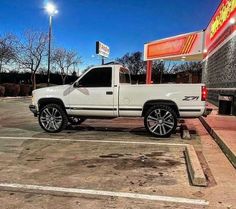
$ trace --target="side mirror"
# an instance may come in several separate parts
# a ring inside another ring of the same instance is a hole
[[[75,82],[74,84],[74,88],[79,88],[80,86],[79,82]]]

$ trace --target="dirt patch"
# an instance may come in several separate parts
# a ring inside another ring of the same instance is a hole
[[[101,155],[98,157],[103,158],[117,158],[125,156],[123,154],[119,154],[115,153],[113,154],[105,155]]]
[[[125,155],[119,154],[109,154],[107,155],[103,155],[98,158],[88,159],[71,162],[66,164],[69,167],[78,167],[85,166],[90,168],[96,166],[94,165],[98,166],[96,167],[113,165],[113,168],[117,170],[131,170],[139,168],[151,168],[156,169],[161,167],[164,168],[168,168],[182,164],[182,162],[175,160],[171,159],[157,158],[151,158],[144,156],[132,157],[126,158],[128,157],[122,157]],[[154,156],[157,156],[157,153],[155,153]]]
[[[97,166],[95,165],[87,165],[87,168],[95,168]]]
[[[18,160],[18,165],[30,166],[33,170],[40,167],[43,168],[32,175],[42,176],[55,176],[59,177],[71,175],[84,174],[88,172],[88,169],[96,169],[96,172],[102,173],[103,170],[108,170],[112,173],[121,172],[131,172],[136,174],[136,171],[145,172],[150,172],[154,172],[156,177],[162,177],[171,170],[175,170],[179,165],[183,164],[183,162],[173,159],[160,157],[150,158],[143,155],[139,156],[128,156],[117,157],[117,155],[111,154],[106,155],[108,156],[88,159],[73,159],[59,158],[52,161],[50,167],[44,166],[45,162],[43,158],[39,157],[35,157],[31,158],[27,157],[28,158],[23,160]],[[37,162],[37,164],[34,163]]]
[[[163,156],[164,154],[164,152],[153,152],[149,154],[145,154],[145,156],[150,157]]]
[[[139,168],[152,168],[156,169],[160,167],[168,167],[177,166],[181,164],[181,162],[175,160],[167,159],[159,159],[148,158],[144,156],[140,156],[136,158],[130,158],[122,159],[122,161],[120,161],[116,162],[116,166],[114,166],[114,169],[121,170],[129,170]]]

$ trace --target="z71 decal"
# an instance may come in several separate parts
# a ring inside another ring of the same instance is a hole
[[[185,101],[197,101],[199,98],[199,96],[184,96],[186,97],[182,100]]]

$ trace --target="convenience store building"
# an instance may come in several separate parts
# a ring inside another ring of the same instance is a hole
[[[206,29],[196,32],[189,33],[150,42],[144,45],[144,58],[147,63],[147,72],[146,83],[151,83],[152,80],[151,75],[152,64],[153,60],[194,61],[201,61],[203,65],[202,82],[206,84],[209,90],[208,99],[212,102],[216,104],[218,103],[218,98],[219,94],[234,95],[234,113],[236,116],[236,0],[222,0]]]

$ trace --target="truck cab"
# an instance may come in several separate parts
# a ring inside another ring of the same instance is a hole
[[[131,85],[131,80],[129,70],[125,68],[120,65],[104,65],[102,66],[98,66],[90,69],[79,78],[74,84],[71,90],[70,95],[68,98],[68,113],[72,115],[91,116],[114,117],[118,117],[118,101],[119,85]]]

